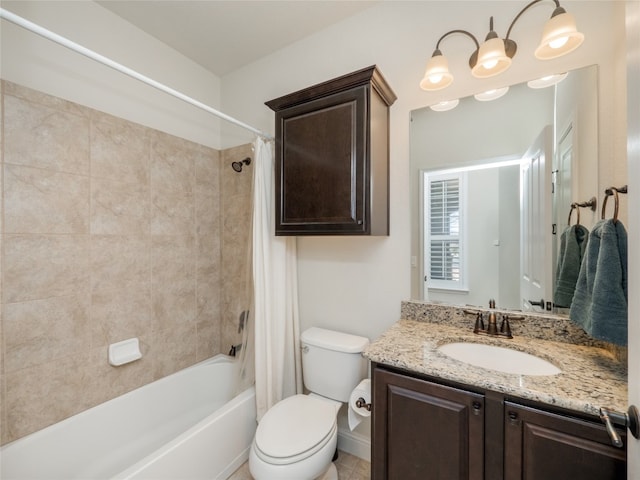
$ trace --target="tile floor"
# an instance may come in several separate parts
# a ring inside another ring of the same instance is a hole
[[[335,462],[337,467],[339,480],[370,480],[370,463],[357,457],[339,450],[339,457]],[[228,480],[253,480],[249,470],[248,462],[245,462],[238,470],[231,475]]]

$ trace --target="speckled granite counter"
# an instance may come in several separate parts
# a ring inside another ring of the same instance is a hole
[[[600,407],[608,407],[622,412],[626,411],[627,397],[627,378],[626,365],[617,361],[611,352],[599,347],[570,344],[523,336],[507,339],[482,336],[473,334],[471,321],[467,328],[455,327],[426,321],[400,320],[369,346],[363,355],[372,361],[407,370],[547,404],[597,416]],[[443,344],[462,341],[487,344],[505,347],[536,355],[552,363],[561,369],[562,373],[551,376],[529,376],[508,374],[476,367],[453,359],[439,352],[437,348]]]

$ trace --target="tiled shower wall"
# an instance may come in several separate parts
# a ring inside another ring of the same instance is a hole
[[[252,154],[250,146],[218,151],[7,82],[2,82],[2,190],[1,241],[0,394],[0,437],[3,444],[221,352],[239,341],[238,316],[246,307],[247,241],[249,231],[251,172],[235,173],[229,164]],[[143,359],[119,368],[108,365],[107,345],[132,337],[139,337]]]

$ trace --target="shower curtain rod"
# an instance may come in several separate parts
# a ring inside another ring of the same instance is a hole
[[[49,30],[19,16],[0,7],[0,17],[21,27],[100,63],[168,94],[231,123],[248,130],[268,140],[273,140],[273,137],[251,126],[165,85],[91,50]]]

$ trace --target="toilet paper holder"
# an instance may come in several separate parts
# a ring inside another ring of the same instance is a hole
[[[362,408],[364,407],[367,411],[371,411],[371,407],[372,407],[371,403],[367,403],[364,398],[360,397],[355,402],[357,408]]]

